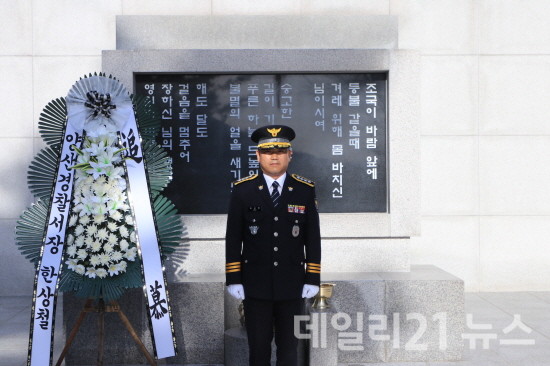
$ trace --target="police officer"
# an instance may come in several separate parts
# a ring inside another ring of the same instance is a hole
[[[297,365],[297,339],[294,335],[294,316],[302,313],[303,299],[313,297],[319,290],[321,253],[319,219],[316,204],[314,182],[298,175],[286,173],[292,157],[291,142],[296,135],[293,129],[283,125],[270,125],[256,129],[250,138],[258,144],[256,155],[261,168],[260,172],[234,182],[229,207],[226,234],[226,281],[229,293],[238,299],[243,299],[251,366],[270,366],[271,344],[274,330],[277,350],[277,365]]]

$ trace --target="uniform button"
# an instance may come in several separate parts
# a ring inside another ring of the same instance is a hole
[[[278,237],[278,232],[274,232],[273,236],[274,234],[274,237]]]
[[[274,247],[274,251],[278,251],[278,247]]]
[[[256,219],[251,220],[254,222],[256,222]]]
[[[248,263],[248,260],[243,261],[246,263]]]
[[[278,266],[278,262],[274,262],[274,266]]]
[[[298,223],[298,220],[295,220],[295,223]]]
[[[274,218],[274,221],[278,221],[278,217],[276,215]]]

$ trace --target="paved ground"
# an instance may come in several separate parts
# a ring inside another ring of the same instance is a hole
[[[464,360],[459,362],[427,362],[380,364],[376,363],[362,364],[370,366],[506,366],[550,366],[550,292],[510,292],[505,293],[466,293],[466,313],[472,315],[472,323],[479,327],[483,324],[490,324],[493,329],[473,329],[467,326],[466,333],[475,334],[478,338],[475,349],[470,349],[469,339],[465,339]],[[31,299],[26,297],[0,297],[0,366],[21,366],[26,365]],[[63,345],[65,336],[60,322],[62,309],[60,305],[57,310],[59,321],[56,334],[54,361],[57,359]],[[483,349],[481,337],[486,337],[490,337],[488,349]],[[514,343],[522,342],[535,344],[506,344],[505,339]],[[514,314],[520,315],[514,324]],[[514,328],[507,333],[508,328]]]

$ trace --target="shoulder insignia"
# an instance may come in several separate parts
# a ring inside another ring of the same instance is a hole
[[[291,176],[296,180],[311,187],[313,187],[315,186],[315,182],[311,180],[304,177],[300,176],[296,174],[292,174]]]
[[[237,185],[246,181],[252,180],[258,177],[257,173],[252,175],[248,176],[240,179],[233,182],[232,185]]]

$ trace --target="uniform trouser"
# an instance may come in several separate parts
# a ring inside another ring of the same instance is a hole
[[[294,316],[302,314],[303,308],[303,299],[299,299],[276,301],[255,299],[247,297],[244,301],[244,307],[246,327],[249,347],[249,366],[269,366],[271,357],[271,344],[273,337],[273,331],[275,331],[275,340],[277,351],[277,366],[297,366],[298,361],[297,356],[298,339],[294,335]]]

